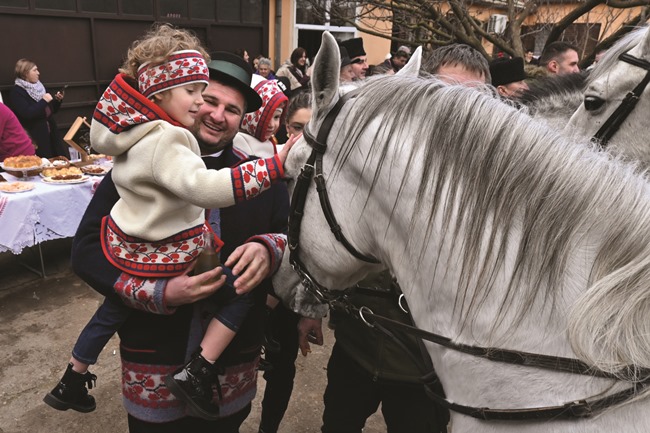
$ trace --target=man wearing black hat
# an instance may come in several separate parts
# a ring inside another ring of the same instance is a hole
[[[356,74],[353,70],[352,61],[349,56],[347,49],[342,45],[339,47],[341,60],[340,75],[340,83],[352,82],[356,78]]]
[[[365,78],[369,67],[365,50],[363,44],[363,39],[359,37],[346,40],[341,42],[340,45],[346,49],[352,65],[352,72],[354,76],[353,80],[361,80]]]
[[[195,433],[236,432],[249,413],[256,388],[256,367],[263,338],[266,296],[271,287],[269,277],[281,260],[286,240],[284,234],[288,213],[288,193],[284,184],[278,183],[261,196],[225,209],[211,209],[208,220],[225,244],[220,252],[222,262],[231,268],[237,277],[235,285],[238,291],[248,291],[257,286],[261,289],[254,291],[254,304],[236,336],[220,357],[220,397],[217,402],[221,417],[214,422],[187,416],[186,407],[167,390],[162,378],[186,362],[200,343],[210,303],[201,302],[219,288],[206,283],[214,272],[191,276],[185,274],[171,279],[143,280],[122,273],[107,262],[101,249],[100,238],[100,222],[119,198],[109,172],[98,188],[84,215],[73,242],[72,263],[74,271],[91,286],[103,294],[120,300],[134,309],[120,332],[124,405],[128,413],[129,432],[133,433],[190,431]],[[203,94],[204,103],[198,113],[194,131],[207,167],[217,169],[239,164],[250,157],[231,146],[245,112],[256,111],[261,105],[261,98],[250,86],[252,71],[246,62],[231,53],[216,53],[208,65],[210,80]],[[178,167],[180,178],[184,167]]]
[[[514,98],[520,95],[523,91],[528,90],[528,84],[525,82],[526,76],[524,69],[524,61],[521,57],[516,57],[511,59],[505,58],[500,58],[493,60],[490,64],[490,72],[492,79],[492,84],[500,95],[505,98]]]

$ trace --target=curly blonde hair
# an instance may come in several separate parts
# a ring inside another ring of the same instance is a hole
[[[182,50],[194,50],[199,51],[206,61],[206,63],[210,61],[210,57],[201,44],[200,40],[192,33],[188,30],[176,28],[169,24],[157,24],[140,39],[133,42],[127,53],[127,57],[119,71],[136,79],[138,68],[144,63],[149,62],[154,66],[164,63],[169,56],[174,52]]]

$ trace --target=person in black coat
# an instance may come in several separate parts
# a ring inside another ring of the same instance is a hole
[[[49,158],[57,156],[64,156],[69,157],[69,151],[60,136],[53,116],[59,109],[64,96],[64,90],[59,91],[52,96],[45,88],[39,79],[40,73],[36,64],[28,59],[21,59],[16,63],[15,72],[15,85],[10,92],[10,106],[18,118],[23,127],[31,137],[37,147],[36,154],[42,157]]]

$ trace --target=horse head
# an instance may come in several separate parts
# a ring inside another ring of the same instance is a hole
[[[576,358],[574,346],[582,347],[585,358],[595,363],[612,359],[612,371],[629,364],[650,365],[650,326],[645,316],[650,308],[650,293],[645,286],[650,274],[650,186],[633,168],[580,142],[576,144],[485,91],[415,76],[417,57],[401,76],[371,78],[342,97],[339,88],[339,53],[335,39],[325,32],[312,74],[313,112],[304,137],[292,149],[284,168],[293,180],[289,241],[290,249],[272,283],[277,293],[299,312],[309,314],[302,303],[311,296],[303,286],[344,290],[371,272],[387,267],[401,284],[416,325],[463,345]],[[563,407],[563,403],[606,395],[636,386],[606,378],[500,363],[425,343],[449,400],[478,408],[524,408]],[[596,418],[523,422],[489,422],[452,414],[454,432],[597,432],[617,430],[638,433],[647,431],[650,420],[647,400],[640,399]],[[579,309],[572,329],[575,345],[569,339],[570,315],[581,299],[586,308]],[[602,348],[601,340],[607,339],[611,348]],[[297,236],[294,222],[303,221]],[[291,265],[302,271],[294,274]]]
[[[650,166],[650,152],[647,114],[650,110],[650,86],[646,86],[650,73],[650,32],[646,26],[629,34],[609,49],[590,74],[582,103],[572,117],[567,128],[586,136],[595,137],[599,142],[602,135],[607,135],[610,141],[601,143],[613,152],[633,161],[637,161],[646,168]],[[634,97],[625,96],[634,91],[637,86],[638,95]],[[620,113],[620,118],[615,120]]]
[[[333,235],[320,209],[321,204],[315,188],[311,186],[304,197],[305,213],[310,212],[309,228],[299,231],[299,250],[291,253],[300,254],[304,264],[318,281],[325,286],[342,290],[362,279],[372,269],[378,265],[362,266],[355,260],[350,260],[350,256]],[[312,116],[303,133],[327,146],[326,151],[328,156],[337,154],[340,150],[332,144],[335,140],[327,140],[329,135],[336,135],[346,121],[345,116],[338,116],[336,122],[327,126],[328,132],[320,132],[328,114],[338,103],[344,91],[339,87],[340,63],[340,54],[337,42],[329,32],[323,32],[322,43],[315,59],[311,81],[312,95]],[[306,314],[323,307],[307,294],[297,275],[292,269],[289,260],[290,254],[285,254],[282,266],[273,279],[276,293],[290,305]],[[299,177],[314,147],[304,137],[293,146],[285,165],[286,175],[294,180]],[[341,177],[337,176],[330,172],[330,159],[326,157],[324,168],[328,185],[342,181],[350,172]],[[353,227],[359,222],[347,218],[339,221],[344,230],[349,227]],[[350,212],[343,212],[336,206],[333,210],[336,215],[349,216]],[[290,182],[288,191],[293,194],[296,182]],[[360,246],[357,248],[371,250],[368,246]],[[346,87],[346,90],[355,89],[355,85]],[[416,56],[414,63],[418,63],[420,57]],[[331,250],[336,251],[335,255],[326,252]],[[348,110],[343,106],[342,113]],[[300,253],[309,250],[309,254]]]

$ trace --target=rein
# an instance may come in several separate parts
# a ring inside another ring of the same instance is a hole
[[[367,306],[356,307],[347,300],[344,292],[336,294],[316,281],[299,257],[299,239],[306,198],[313,178],[316,185],[322,211],[335,237],[355,259],[375,264],[381,263],[376,258],[358,251],[345,237],[333,213],[322,171],[322,158],[327,149],[326,142],[333,124],[342,107],[350,98],[352,94],[345,94],[327,113],[315,139],[307,129],[302,135],[312,148],[312,152],[302,168],[296,182],[291,201],[288,236],[291,266],[299,276],[302,284],[319,302],[357,316],[369,326],[375,327],[390,337],[395,338],[389,329],[397,329],[446,348],[496,362],[539,368],[560,372],[620,380],[618,376],[595,368],[577,359],[489,347],[473,346],[454,342],[449,338],[375,314]],[[631,366],[626,373],[633,386],[604,397],[591,397],[556,406],[515,409],[496,409],[471,407],[452,402],[434,392],[433,387],[437,378],[433,370],[422,378],[430,398],[445,408],[482,420],[539,420],[588,418],[614,405],[626,402],[634,397],[638,390],[650,385],[650,370]],[[643,376],[648,378],[641,381],[635,378]],[[650,81],[650,69],[646,78]]]
[[[650,62],[635,57],[627,53],[623,53],[619,56],[619,60],[646,70],[646,74],[633,90],[627,93],[624,98],[616,109],[604,123],[596,133],[592,139],[598,143],[601,148],[606,147],[609,141],[615,134],[623,123],[634,109],[647,85],[650,83]]]

